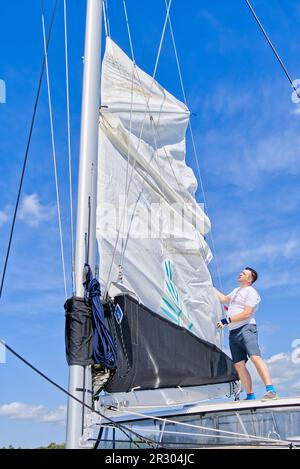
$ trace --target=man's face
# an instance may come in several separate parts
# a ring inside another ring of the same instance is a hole
[[[252,284],[252,274],[250,270],[244,269],[239,275],[238,280],[239,282]]]

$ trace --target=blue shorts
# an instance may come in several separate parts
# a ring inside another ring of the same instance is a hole
[[[247,324],[231,331],[230,330],[229,340],[230,348],[232,356],[233,362],[237,363],[241,361],[247,361],[249,356],[250,357],[253,355],[261,356],[261,352],[258,343],[258,336],[256,324]]]

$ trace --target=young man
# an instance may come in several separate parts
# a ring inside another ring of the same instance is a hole
[[[258,276],[257,271],[247,266],[239,275],[238,280],[240,287],[235,289],[227,296],[215,289],[217,296],[221,303],[229,305],[226,318],[222,319],[217,325],[218,328],[223,328],[228,325],[230,331],[229,340],[232,357],[236,369],[243,386],[247,394],[247,400],[256,399],[253,390],[251,377],[246,367],[246,363],[249,357],[255,366],[258,373],[267,388],[263,400],[277,399],[278,396],[274,388],[268,367],[261,357],[261,354],[257,339],[257,333],[256,322],[254,318],[254,314],[261,300],[259,295],[252,285],[256,280]]]

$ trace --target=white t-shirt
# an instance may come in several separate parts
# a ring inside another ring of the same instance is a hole
[[[246,324],[257,324],[253,316],[261,300],[260,296],[256,290],[251,286],[246,287],[242,287],[236,288],[228,295],[231,299],[229,304],[227,313],[227,317],[232,317],[236,315],[241,313],[245,308],[247,306],[253,307],[254,309],[251,315],[248,319],[241,321],[228,324],[229,330],[233,330],[238,328]]]

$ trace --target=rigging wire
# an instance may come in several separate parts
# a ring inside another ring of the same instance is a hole
[[[119,429],[130,441],[138,446],[136,442],[132,439],[128,433],[138,438],[142,442],[151,446],[159,444],[160,448],[164,448],[164,446],[149,438],[143,436],[122,424],[115,422],[114,420],[95,409],[79,399],[38,369],[15,351],[7,343],[0,339],[0,343],[11,353],[22,362],[36,373],[62,392],[92,412],[97,414],[112,424],[112,426]],[[260,437],[255,435],[245,434],[212,428],[206,426],[202,426],[174,420],[141,413],[130,410],[120,409],[113,406],[109,406],[112,410],[126,414],[134,415],[141,418],[156,421],[161,421],[166,423],[177,424],[188,428],[203,429],[203,430],[217,432],[223,435],[241,436],[255,441],[259,440],[260,441],[290,444],[292,443],[288,440],[273,439],[268,437]]]
[[[142,194],[145,183],[148,178],[148,176],[145,178],[141,175],[143,179],[143,184],[138,197],[136,201],[132,216],[130,221],[125,244],[122,238],[122,247],[120,255],[119,272],[122,267],[124,260],[125,251],[127,247],[128,241],[134,214],[138,203]],[[133,62],[133,71],[136,67],[134,61],[134,56],[132,44],[131,35],[125,1],[124,2],[124,9],[130,44],[131,46],[131,51]],[[136,69],[137,76],[142,92],[143,92],[150,117],[151,119],[151,112],[149,106],[149,100],[146,96],[144,88],[138,73],[138,69]],[[179,190],[181,190],[181,186],[174,171],[173,167],[167,154],[164,146],[163,148],[167,160],[173,173],[174,179],[176,180]],[[156,136],[160,137],[158,131],[156,127],[159,124],[155,124],[152,118],[152,125],[151,127],[153,134],[154,139],[156,143]],[[131,183],[136,161],[134,161],[128,188],[126,195],[128,196],[129,188]],[[118,237],[114,250],[111,266],[112,267],[117,245]],[[155,142],[155,151],[151,158],[150,163],[157,152],[157,146]],[[143,127],[142,128],[138,145],[139,145],[142,137]],[[165,26],[161,37],[164,38],[165,30]],[[160,174],[160,168],[157,160],[156,163]],[[158,59],[157,59],[155,68],[155,72],[157,69]],[[146,116],[147,110],[145,110],[144,115],[144,121]],[[162,42],[161,42],[158,57],[159,58]],[[166,18],[167,20],[169,13],[168,8]],[[161,110],[159,114],[158,119],[160,119]],[[129,159],[127,159],[127,167],[129,162]],[[154,80],[152,80],[152,88]],[[129,153],[129,145],[128,147],[128,155]],[[186,201],[183,201],[185,206]],[[165,25],[168,23],[165,21]],[[122,221],[124,217],[124,211],[123,216]],[[118,234],[118,236],[120,232],[120,228]],[[110,272],[109,275],[110,278]],[[106,295],[106,289],[105,292]]]
[[[140,427],[135,427],[135,430],[140,431],[148,432],[154,434],[166,434],[182,436],[190,436],[210,438],[219,438],[233,440],[237,440],[254,442],[258,440],[254,439],[246,433],[242,436],[237,436],[243,434],[238,434],[235,436],[210,434],[206,433],[192,432],[188,432],[169,430],[164,429],[163,431],[159,429],[147,428]],[[275,440],[271,439],[272,442],[284,443],[285,444],[289,442],[282,440]],[[259,441],[263,441],[265,437],[257,437]],[[198,443],[194,442],[189,444],[201,445],[204,443]],[[167,423],[164,417],[163,422],[164,424]],[[208,427],[203,427],[208,430],[212,430]],[[164,442],[165,446],[168,442]],[[186,444],[184,441],[183,445]],[[178,444],[178,442],[175,443]],[[176,423],[178,422],[173,422]]]
[[[101,417],[109,422],[125,434],[129,440],[138,446],[136,442],[128,435],[128,432],[150,446],[158,444],[149,438],[145,438],[141,435],[134,431],[128,428],[124,425],[116,422],[91,406],[82,401],[68,391],[37,368],[20,355],[5,342],[0,339],[0,343],[12,354],[27,366],[44,379],[62,392],[69,397],[73,399],[84,407],[92,412],[97,414]],[[160,447],[163,448],[162,444]]]
[[[69,178],[69,187],[70,209],[70,219],[71,241],[71,247],[72,283],[72,290],[74,296],[75,292],[75,261],[74,238],[74,226],[73,203],[73,197],[72,174],[72,161],[71,146],[70,113],[70,104],[69,81],[69,69],[68,46],[68,40],[67,17],[67,2],[68,1],[64,0],[64,33],[65,55],[65,64],[66,86],[66,97],[67,119],[68,148],[68,156]]]
[[[104,7],[103,12],[104,10],[104,15],[106,24],[107,34],[110,38],[111,37],[110,26],[109,15],[108,4],[108,0],[103,0]]]
[[[130,28],[129,21],[126,4],[126,0],[123,0],[123,6],[125,15],[125,19],[126,23],[128,36],[130,46],[132,61],[133,59],[133,64],[135,64],[135,58],[133,49],[132,38]]]
[[[172,2],[172,0],[169,0],[166,17],[164,23],[162,32],[160,42],[156,59],[154,71],[153,73],[151,86],[149,91],[149,95],[146,105],[148,106],[151,95],[151,91],[155,80],[155,77],[159,60],[167,23],[169,13]],[[113,252],[109,270],[106,283],[103,297],[105,297],[107,293],[109,283],[113,265],[118,244],[120,235],[120,231],[125,213],[124,209],[122,216],[121,222],[120,222]],[[138,145],[136,149],[138,152],[139,146],[141,142],[143,132],[146,118],[147,110],[144,111],[144,117],[140,133]],[[132,180],[135,163],[132,168],[130,180]]]
[[[64,252],[63,239],[61,218],[60,201],[58,179],[57,171],[56,152],[53,121],[52,102],[50,84],[49,70],[48,65],[48,56],[46,44],[46,37],[44,16],[42,12],[42,24],[44,45],[45,59],[46,72],[47,86],[48,98],[49,112],[51,133],[52,151],[54,168],[55,184],[56,195],[57,207],[58,220],[60,241],[61,255],[63,275],[64,285],[65,299],[67,299],[67,287],[65,265]]]
[[[125,0],[123,0],[126,21],[129,39],[131,51],[132,58],[134,63],[134,56],[131,37],[131,33],[129,25],[128,17],[127,13]],[[130,231],[130,226],[127,233],[125,245],[122,239],[122,245],[120,265],[122,265],[129,237]],[[175,173],[173,167],[167,154],[164,146],[163,148],[167,160],[169,164],[175,180],[176,180],[179,190],[181,190],[181,186]],[[145,94],[142,83],[139,77],[138,70],[136,70],[138,78],[142,91],[144,94],[150,117],[151,117],[151,112],[148,105],[148,101]],[[160,137],[157,129],[158,123],[156,125],[152,120],[152,129],[154,138],[156,141],[156,136]],[[166,7],[167,11],[166,18],[170,21],[170,14],[169,10],[171,5],[166,2]],[[180,67],[179,68],[179,73],[183,90],[183,94],[185,95]],[[155,71],[157,70],[158,59],[156,62]],[[176,48],[175,46],[175,52],[178,61],[178,57]],[[135,206],[135,209],[140,198],[139,196]],[[157,161],[156,161],[158,169],[160,173],[160,169]],[[135,210],[134,209],[131,221],[132,221]],[[143,189],[144,183],[140,192],[141,193]],[[135,163],[132,170],[133,174]],[[131,175],[130,184],[132,179],[132,173]],[[162,42],[161,40],[160,49],[161,49]],[[158,119],[158,121],[160,117],[160,113]],[[164,37],[164,32],[162,37]],[[167,22],[166,20],[165,26]],[[157,152],[157,145],[156,150]],[[128,165],[128,159],[127,162]]]
[[[125,251],[127,247],[131,226],[131,225],[136,208],[142,194],[143,188],[147,178],[144,178],[143,185],[135,205],[129,226],[125,243],[122,238],[122,247],[120,255],[120,259],[119,268],[121,267],[124,261]],[[125,0],[123,0],[126,21],[131,49],[132,58],[134,63],[134,57],[130,30]],[[180,191],[181,187],[169,158],[164,147],[163,148],[164,152],[178,186]],[[156,142],[155,134],[159,137],[158,131],[154,122],[152,122],[151,130],[152,129],[155,142]],[[185,98],[185,93],[183,83],[181,71],[179,66],[179,72],[184,96]],[[166,19],[170,19],[167,2],[166,1],[167,12]],[[175,45],[175,51],[178,63],[179,64],[177,51]],[[141,89],[143,91],[143,86],[139,78]],[[219,281],[222,284],[219,272],[218,271]],[[158,169],[160,173],[160,168],[157,161],[156,161]],[[158,60],[157,59],[155,70],[156,72],[157,66]],[[151,118],[151,112],[149,108],[148,111]],[[135,161],[131,172],[133,173]],[[215,254],[216,261],[217,267],[217,257]],[[148,104],[147,100],[145,96],[146,104]],[[132,175],[131,174],[130,184],[132,179]],[[161,49],[162,42],[161,40],[160,49]],[[127,166],[129,161],[127,158]],[[138,76],[138,70],[136,70],[137,74]],[[156,149],[157,153],[157,147],[155,143]],[[214,251],[216,251],[213,245],[213,247]],[[167,22],[166,20],[165,26]],[[160,114],[158,118],[160,118]],[[174,41],[174,35],[173,38]],[[128,189],[129,192],[129,186]],[[204,255],[205,258],[205,252]]]
[[[120,252],[119,271],[119,277],[122,276],[122,268],[123,264],[122,259],[122,254],[124,247],[124,231],[126,223],[126,218],[125,213],[127,216],[128,210],[128,197],[129,191],[128,182],[129,170],[130,148],[130,140],[128,141],[127,158],[126,167],[125,190],[125,196],[123,212],[126,210],[122,219],[122,226],[121,224],[120,229],[122,228],[123,233],[122,234],[122,244]],[[123,5],[128,34],[131,53],[133,63],[132,64],[132,70],[131,89],[130,112],[129,132],[131,135],[132,129],[132,121],[133,99],[133,92],[135,73],[135,62],[132,43],[129,24],[127,12],[126,4],[125,0],[123,0]]]
[[[138,145],[138,149],[140,144],[144,126],[146,114],[149,113],[151,124],[151,129],[153,134],[155,145],[155,151],[150,160],[149,166],[155,156],[156,156],[158,150],[156,142],[156,136],[159,137],[158,132],[152,118],[149,106],[150,97],[147,98],[145,90],[141,80],[136,66],[131,33],[127,11],[126,2],[127,1],[123,0],[124,11],[131,53],[132,63],[133,61],[131,96],[130,120],[129,131],[131,135],[132,116],[133,94],[133,90],[134,72],[136,72],[137,77],[140,87],[145,99],[147,109],[144,112],[144,119]],[[148,179],[148,175],[145,179],[142,175],[143,180],[143,184],[137,199],[135,205],[127,232],[125,244],[124,241],[124,232],[123,230],[122,244],[120,252],[120,257],[119,268],[122,268],[125,254],[129,238],[132,223],[136,208],[142,194],[145,183]],[[128,179],[129,159],[130,151],[130,141],[129,139],[127,157],[126,182],[125,187],[126,197],[125,201],[127,209],[126,214],[128,213],[128,196],[131,183],[133,178],[133,174],[136,163],[136,161],[134,161],[130,177],[129,183],[127,183]],[[152,89],[156,73],[162,45],[164,39],[167,20],[171,6],[171,1],[167,8],[167,12],[160,44],[154,71],[150,90]],[[180,185],[166,152],[165,147],[163,147],[167,160],[180,190]],[[159,173],[161,174],[160,168],[157,161],[155,161],[157,165]],[[159,121],[162,110],[161,108],[157,119]]]
[[[12,242],[15,226],[17,214],[19,206],[20,200],[23,184],[29,153],[32,137],[34,127],[38,104],[40,96],[45,66],[45,53],[44,56],[39,78],[38,87],[35,100],[33,112],[31,120],[27,142],[20,179],[17,196],[13,217],[5,260],[2,274],[0,290],[0,299],[1,299],[3,291],[4,284]],[[51,38],[57,4],[57,0],[54,0],[51,17],[49,30],[47,40],[46,50],[48,50]]]
[[[144,95],[146,103],[147,108],[144,113],[144,120],[140,136],[138,145],[140,145],[146,115],[148,112],[151,120],[151,127],[153,134],[155,142],[155,151],[149,163],[150,164],[153,158],[156,154],[158,150],[156,143],[156,136],[160,137],[159,136],[157,128],[158,124],[155,124],[151,118],[151,111],[149,107],[149,102],[150,98],[147,98],[142,82],[139,76],[138,70],[136,68],[132,43],[131,34],[127,12],[125,0],[123,0],[125,16],[127,27],[132,58],[133,63],[133,67],[136,72],[140,87]],[[134,214],[138,203],[142,194],[143,189],[144,185],[148,178],[149,177],[145,177],[143,182],[142,189],[141,189],[137,200],[135,206],[131,219],[130,226],[127,233],[125,245],[122,239],[122,247],[120,255],[120,265],[121,267],[124,260],[125,251],[127,246],[130,233],[130,229]],[[154,82],[154,78],[156,73],[161,50],[168,18],[171,5],[171,1],[167,6],[167,12],[162,35],[156,61],[154,73],[153,74],[151,88],[152,88]],[[181,190],[181,186],[175,173],[172,165],[167,155],[165,147],[162,148],[165,153],[166,158],[171,168],[174,177],[177,183],[179,190]],[[129,188],[131,184],[136,161],[135,161],[132,168],[131,175],[127,190],[127,195],[128,197]],[[159,166],[157,160],[156,163],[160,174],[161,174]],[[158,118],[158,123],[162,110],[161,108]],[[128,166],[129,160],[127,155],[127,164]],[[129,145],[128,147],[128,156],[129,154]],[[132,107],[132,101],[131,104]]]
[[[199,181],[205,209],[209,218],[209,212],[206,195],[205,193],[203,180],[200,169],[198,154],[195,142],[192,125],[189,119],[189,128],[190,132],[193,151],[196,164]],[[181,87],[185,105],[188,109],[188,104],[183,80],[179,58],[175,39],[174,32],[170,15],[169,16],[169,24],[170,30],[174,51],[177,66]],[[213,234],[211,228],[210,234],[212,246],[212,250],[214,255],[216,266],[217,275],[221,291],[223,288],[221,277],[221,271],[219,265]],[[167,8],[167,0],[165,0],[165,4]]]
[[[245,1],[257,23],[264,36],[272,50],[278,61],[285,74],[291,85],[294,90],[299,98],[300,98],[300,93],[297,88],[296,88],[292,79],[286,67],[281,58],[277,52],[267,33],[257,15],[249,0],[245,0]]]
[[[246,438],[250,438],[254,441],[264,441],[280,443],[289,444],[292,442],[289,440],[275,439],[267,437],[262,437],[254,435],[249,434],[245,435],[244,433],[235,432],[213,428],[211,427],[198,425],[166,418],[167,417],[160,417],[153,415],[146,415],[140,412],[129,410],[121,409],[114,406],[110,406],[111,409],[124,414],[128,414],[145,419],[167,423],[179,425],[184,427],[197,429],[215,432],[217,432],[223,435],[231,435],[239,437],[241,436],[245,439]],[[193,414],[188,414],[189,418]],[[217,435],[214,436],[217,437]]]
[[[162,33],[158,51],[156,61],[154,70],[153,75],[153,82],[156,75],[157,69],[160,56],[163,43],[165,35],[166,28],[167,26],[168,20],[170,13],[171,6],[172,4],[172,0],[169,0],[167,7],[165,22],[163,27],[163,31]]]
[[[103,2],[103,7],[104,5],[103,12],[104,23],[105,33],[106,37],[109,37],[108,28],[107,16],[105,2]]]

